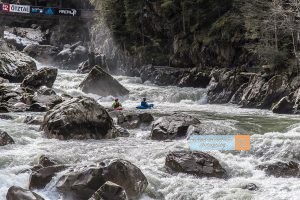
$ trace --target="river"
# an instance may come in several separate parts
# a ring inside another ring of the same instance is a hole
[[[29,173],[18,173],[23,170],[27,169],[35,163],[40,155],[44,154],[67,164],[87,164],[96,162],[104,158],[122,158],[130,161],[141,169],[149,181],[149,185],[142,199],[190,200],[205,199],[299,199],[300,193],[300,178],[281,178],[269,177],[262,171],[255,169],[258,164],[279,161],[300,160],[300,116],[294,115],[278,115],[266,110],[250,109],[243,109],[233,105],[211,105],[206,103],[206,89],[182,88],[172,86],[161,87],[148,83],[142,84],[140,78],[117,76],[116,78],[131,92],[128,96],[120,99],[127,110],[133,110],[143,96],[156,105],[150,112],[156,117],[177,112],[190,114],[200,119],[208,134],[231,134],[244,133],[251,134],[251,151],[247,152],[230,151],[226,152],[215,151],[209,153],[217,158],[231,177],[227,180],[212,178],[198,178],[194,176],[183,174],[170,174],[165,171],[164,164],[167,153],[174,150],[188,149],[188,140],[162,141],[155,141],[148,139],[150,132],[149,126],[134,130],[129,130],[131,137],[108,140],[63,141],[45,138],[37,125],[28,125],[22,122],[26,115],[42,115],[38,113],[9,113],[15,120],[6,120],[0,119],[0,129],[9,133],[14,139],[17,144],[0,147],[0,199],[5,200],[6,192],[10,186],[15,185],[28,188]],[[84,94],[77,87],[86,75],[77,74],[73,71],[60,71],[54,86],[55,91],[61,94],[65,93],[75,96]],[[57,176],[42,190],[35,191],[48,200],[55,200],[62,199],[54,187]],[[101,97],[94,95],[89,95],[105,106],[110,106],[114,97]],[[250,191],[241,188],[248,183],[254,183],[260,188],[256,191]]]

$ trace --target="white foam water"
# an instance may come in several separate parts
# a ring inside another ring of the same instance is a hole
[[[182,88],[172,86],[164,87],[155,86],[149,83],[143,85],[139,78],[132,78],[120,76],[116,78],[130,91],[129,95],[120,99],[126,110],[134,110],[143,96],[147,97],[149,101],[155,103],[155,109],[149,110],[155,117],[165,114],[171,114],[175,112],[184,112],[199,118],[205,124],[211,126],[211,131],[223,127],[230,135],[232,130],[246,130],[250,122],[250,127],[255,126],[262,128],[262,132],[251,132],[251,141],[252,149],[248,152],[209,152],[216,157],[229,174],[230,178],[226,180],[213,178],[198,178],[194,176],[185,174],[170,174],[164,169],[165,157],[171,151],[188,149],[188,142],[184,139],[172,141],[155,141],[148,139],[150,132],[149,128],[130,130],[130,137],[109,140],[61,141],[44,137],[38,126],[25,124],[21,121],[27,115],[36,115],[36,113],[13,113],[14,120],[0,120],[0,129],[8,132],[14,139],[16,144],[0,147],[0,199],[4,200],[8,188],[13,185],[28,188],[29,173],[18,173],[35,164],[38,157],[43,154],[47,155],[64,163],[77,165],[93,163],[105,158],[122,158],[130,161],[140,168],[146,176],[149,182],[149,186],[141,199],[145,200],[152,199],[180,200],[221,199],[299,199],[300,193],[300,178],[277,178],[267,175],[262,171],[256,169],[257,165],[268,162],[293,160],[299,162],[300,158],[300,117],[296,115],[291,116],[274,114],[268,111],[255,109],[244,109],[231,105],[212,105],[206,104],[206,89]],[[83,95],[78,86],[85,76],[77,74],[73,71],[60,71],[54,87],[59,94]],[[45,189],[36,191],[48,200],[57,200],[62,198],[55,188],[55,183],[59,174],[47,185]],[[114,97],[101,97],[96,95],[88,94],[104,106],[110,106]],[[254,192],[241,188],[248,183],[254,183],[260,188]]]

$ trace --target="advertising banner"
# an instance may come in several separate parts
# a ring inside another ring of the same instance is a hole
[[[59,9],[58,12],[59,15],[70,16],[80,16],[80,11],[75,9]]]
[[[44,8],[43,14],[44,13],[46,15],[56,15],[58,10],[57,8]]]
[[[8,4],[2,4],[2,9],[0,9],[4,12],[10,12],[10,5]]]
[[[30,6],[26,5],[19,5],[13,4],[9,4],[9,12],[20,13],[30,13]]]
[[[34,14],[43,14],[44,12],[44,8],[43,7],[39,7],[31,6],[31,13]]]

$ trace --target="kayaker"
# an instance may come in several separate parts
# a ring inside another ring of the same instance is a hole
[[[143,99],[140,106],[136,107],[139,109],[147,109],[155,107],[154,106],[154,104],[148,104],[146,98],[143,98]]]
[[[116,98],[112,105],[113,109],[118,110],[122,110],[123,109],[121,103],[120,103],[118,98]]]

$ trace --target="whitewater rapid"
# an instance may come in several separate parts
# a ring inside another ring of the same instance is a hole
[[[209,134],[225,133],[229,134],[244,133],[251,134],[251,152],[221,152],[217,151],[209,153],[217,158],[231,177],[227,180],[212,178],[197,178],[191,175],[181,174],[170,174],[165,171],[164,164],[167,153],[174,150],[189,149],[187,140],[163,141],[153,141],[149,139],[150,129],[146,128],[130,130],[130,137],[109,140],[61,141],[54,139],[46,139],[40,131],[39,126],[23,124],[24,118],[29,115],[42,115],[38,113],[9,113],[15,120],[6,120],[0,119],[0,129],[6,131],[15,140],[16,144],[0,147],[0,200],[5,200],[5,196],[9,187],[14,185],[28,188],[29,174],[20,172],[36,163],[39,156],[44,154],[67,164],[88,164],[96,162],[104,158],[122,158],[130,161],[141,169],[149,181],[149,185],[142,199],[144,200],[153,199],[180,200],[221,199],[299,199],[300,193],[300,178],[278,178],[266,176],[264,172],[256,169],[257,165],[269,162],[294,160],[300,162],[300,116],[294,115],[278,115],[265,110],[249,109],[243,109],[233,105],[210,105],[206,103],[206,89],[180,88],[174,86],[160,87],[150,83],[142,84],[140,78],[119,76],[115,77],[130,91],[129,95],[120,99],[126,110],[134,110],[142,97],[147,97],[147,99],[155,104],[155,108],[150,112],[156,117],[177,112],[183,112],[199,118]],[[55,91],[60,94],[69,94],[73,96],[78,96],[84,94],[77,88],[86,75],[77,74],[73,71],[60,71],[54,86]],[[58,176],[43,189],[35,191],[48,200],[57,200],[62,199],[54,186]],[[114,97],[101,97],[96,95],[88,94],[104,106],[110,106]],[[241,188],[248,183],[254,183],[260,188],[256,191],[250,191]]]

